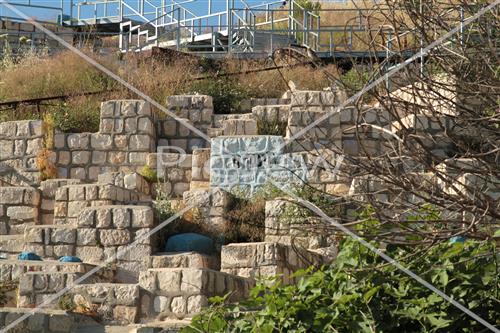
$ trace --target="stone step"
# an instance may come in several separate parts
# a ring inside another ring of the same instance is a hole
[[[4,187],[0,187],[0,235],[7,235],[22,234],[25,226],[35,224],[39,222],[39,209],[38,209],[41,200],[40,191],[34,187],[22,186],[17,187],[13,186],[8,186]]]
[[[261,120],[274,121],[287,122],[290,111],[291,106],[284,104],[282,105],[264,105],[254,106],[252,109],[252,113],[258,121]]]
[[[58,293],[67,287],[73,286],[85,273],[67,272],[60,272],[30,271],[20,275],[18,292],[19,296],[17,302],[17,307],[32,307],[47,302],[47,307],[56,309],[61,307],[59,306],[60,298],[53,299],[54,295]],[[96,284],[102,283],[107,281],[110,275],[107,270],[102,270],[91,275],[84,280],[85,285],[77,285],[70,289],[73,295],[75,288],[82,286],[92,286]]]
[[[33,252],[43,258],[48,258],[57,259],[62,256],[75,256],[76,234],[77,230],[75,226],[71,225],[35,225],[26,227],[24,235],[24,244],[23,251]]]
[[[219,260],[216,256],[203,254],[195,252],[181,252],[171,253],[165,252],[167,253],[158,253],[150,257],[150,267],[153,268],[206,268],[215,270],[219,270],[220,266]]]
[[[223,296],[232,291],[230,301],[236,301],[247,296],[250,289],[254,284],[253,280],[209,269],[201,268],[153,268],[141,273],[139,279],[139,285],[147,292],[141,296],[142,316],[147,317],[152,320],[162,320],[166,318],[181,319],[191,317],[201,311],[203,307],[208,306],[208,298],[218,295]]]
[[[55,196],[54,213],[54,224],[69,224],[73,223],[83,209],[87,207],[93,207],[107,205],[117,205],[121,204],[134,205],[139,205],[143,204],[148,205],[152,205],[152,200],[151,196],[132,190],[109,184],[89,184],[85,185],[70,185],[64,186],[58,189]]]
[[[45,309],[39,308],[34,315],[30,316],[25,320],[16,325],[10,332],[37,333],[41,332],[56,333],[68,333],[77,332],[77,329],[83,329],[86,327],[94,327],[98,326],[94,319],[85,315],[58,310]],[[2,307],[0,310],[0,327],[4,328],[15,320],[32,311],[32,309]]]
[[[253,243],[239,243],[229,244],[222,247],[221,256],[221,271],[227,273],[248,278],[259,278],[264,277],[281,276],[282,280],[284,284],[289,284],[295,282],[291,276],[296,270],[307,268],[314,265],[319,266],[327,263],[323,256],[300,247],[270,242],[257,242]]]
[[[140,271],[145,270],[149,267],[149,257],[153,252],[157,242],[156,233],[152,237],[147,236],[154,226],[154,214],[152,208],[148,206],[130,205],[112,205],[108,206],[85,207],[79,214],[74,225],[58,225],[36,226],[27,229],[25,238],[27,244],[25,248],[43,257],[56,259],[64,255],[79,257],[84,262],[98,264],[105,260],[112,258],[116,268],[116,279],[121,282],[137,283]],[[115,258],[116,253],[124,248],[134,242],[134,248],[126,252],[119,258]]]
[[[12,281],[20,278],[21,275],[28,272],[54,272],[77,273],[86,273],[96,266],[84,263],[74,263],[54,261],[49,260],[39,261],[9,259],[0,261],[0,281]]]
[[[138,323],[140,306],[140,290],[139,285],[135,284],[103,283],[93,283],[91,284],[80,284],[73,287],[71,291],[72,295],[86,306],[94,309],[101,317],[106,324],[113,324],[120,325]]]
[[[8,259],[12,259],[16,258],[19,253],[23,251],[24,241],[24,235],[20,234],[15,235],[0,235],[0,257]]]

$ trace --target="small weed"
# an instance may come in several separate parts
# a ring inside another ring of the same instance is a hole
[[[158,179],[157,172],[147,165],[145,165],[139,172],[140,175],[144,177],[144,179],[151,183],[154,183],[158,181]]]
[[[269,120],[263,117],[259,117],[257,120],[257,124],[258,132],[259,135],[273,135],[284,136],[286,135],[287,123],[286,121],[282,121],[277,118],[276,118]]]

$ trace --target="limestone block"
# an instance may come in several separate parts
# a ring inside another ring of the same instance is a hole
[[[128,142],[127,137],[126,135],[115,135],[114,138],[115,146],[118,148],[123,148],[127,147]]]
[[[10,206],[12,207],[7,207],[7,216],[13,220],[21,220],[19,221],[33,220],[37,218],[38,216],[38,212],[37,208],[33,207],[25,206]]]
[[[158,313],[165,312],[169,310],[168,298],[164,296],[156,296],[153,301],[154,311]]]
[[[97,244],[97,231],[96,229],[88,228],[82,229],[84,228],[78,228],[77,231],[77,245],[81,246],[82,245],[89,246],[93,246]]]
[[[130,240],[130,232],[127,230],[100,230],[99,235],[101,243],[105,246],[110,246],[125,245],[129,244]]]
[[[90,263],[102,263],[103,258],[104,254],[104,250],[102,248],[95,246],[77,246],[75,250],[75,255],[81,259],[82,261]]]
[[[19,137],[26,137],[31,135],[30,130],[30,121],[28,120],[24,121],[17,121],[17,127],[16,136]]]
[[[131,222],[131,220],[130,211],[126,208],[114,208],[113,211],[113,225],[118,229],[124,229],[130,226]]]
[[[0,187],[0,204],[22,204],[23,202],[23,193],[25,188],[21,187]]]
[[[142,117],[138,119],[138,129],[139,133],[143,133],[153,135],[154,133],[154,128],[153,123],[149,117]]]
[[[191,269],[187,269],[182,271],[181,291],[191,293],[201,293],[205,291],[204,288],[206,287],[208,280],[208,275],[205,271],[201,270]]]
[[[93,133],[91,136],[91,147],[95,149],[102,150],[108,150],[112,149],[112,139],[111,135],[107,134],[103,134]]]
[[[137,228],[143,228],[152,227],[154,223],[154,216],[153,211],[151,207],[143,207],[140,206],[132,208],[132,227]]]
[[[86,178],[86,173],[84,168],[71,168],[70,170],[70,174],[71,178],[76,179],[82,179],[82,180]]]
[[[43,241],[43,232],[41,228],[33,228],[27,227],[24,233],[24,242],[27,243],[42,243]]]
[[[95,164],[104,164],[106,160],[106,153],[101,151],[94,150],[93,152],[92,150],[92,163]]]
[[[126,163],[127,153],[125,152],[117,151],[113,151],[108,153],[108,162],[113,165],[117,165]]]
[[[27,140],[26,154],[29,155],[36,155],[40,149],[41,150],[43,147],[43,140],[42,138],[39,138],[35,139]]]
[[[144,165],[146,160],[147,160],[148,154],[149,153],[135,152],[130,152],[129,155],[129,163],[133,165],[137,165],[142,166]]]
[[[178,270],[161,269],[157,271],[157,275],[156,275],[158,283],[158,287],[160,291],[170,292],[174,293],[179,291],[181,287],[181,275],[184,280],[183,274],[185,273]],[[186,285],[184,289],[188,288]]]
[[[151,137],[147,135],[131,135],[130,140],[129,149],[134,150],[149,150],[151,146]]]
[[[51,238],[50,236],[51,243],[57,243],[74,244],[76,240],[76,230],[74,229],[70,229],[59,228],[55,229],[52,229],[51,234]]]
[[[76,151],[72,153],[72,163],[74,164],[81,165],[89,163],[90,159],[90,151]]]
[[[115,108],[117,108],[117,103],[120,103],[116,101],[106,101],[101,104],[101,117],[113,117],[115,114]]]
[[[150,103],[142,100],[139,100],[136,106],[137,108],[137,114],[140,115],[146,115],[151,116],[152,114],[151,106]]]
[[[137,316],[137,307],[133,306],[126,306],[118,305],[113,308],[113,318],[118,321],[122,323],[135,323]]]
[[[144,289],[152,292],[156,290],[157,288],[157,271],[148,270],[140,272],[139,277],[139,283],[140,287]],[[180,278],[179,276],[179,280],[180,282]]]
[[[120,255],[119,259],[129,261],[148,261],[148,259],[151,254],[151,246],[135,244],[135,245],[122,246],[118,247],[118,251]]]
[[[10,139],[16,135],[16,122],[12,122],[1,122],[0,125],[0,137],[10,138],[8,139]]]
[[[208,305],[208,301],[206,296],[202,295],[196,295],[188,297],[187,304],[187,312],[188,314],[192,314],[199,313],[202,309],[202,308],[207,306]]]
[[[53,247],[53,255],[54,257],[69,256],[74,256],[75,246],[71,245],[56,245],[54,246]],[[47,255],[51,256],[48,254],[47,254]]]
[[[201,207],[209,207],[211,203],[211,192],[210,190],[202,189],[196,189],[198,190],[193,190],[187,191],[183,193],[183,199],[184,203],[188,206]]]
[[[87,149],[89,146],[89,134],[85,133],[80,134],[80,133],[76,134],[72,134],[68,135],[67,140],[68,146],[71,150],[78,149]]]
[[[15,140],[14,143],[14,153],[13,151],[14,156],[19,157],[24,155],[26,150],[26,146],[25,141],[21,140]]]
[[[171,312],[175,314],[176,315],[180,316],[184,314],[186,310],[186,303],[183,297],[181,296],[176,296],[178,297],[173,297],[172,300],[170,307]]]
[[[13,141],[9,140],[0,140],[0,160],[8,159],[13,157],[13,153],[14,145]]]
[[[139,289],[137,285],[131,284],[124,284],[122,285],[114,285],[114,288],[115,298],[118,304],[123,305],[134,305],[139,297]]]
[[[96,213],[94,209],[90,208],[84,208],[86,209],[82,210],[78,216],[77,221],[77,225],[80,226],[88,226],[90,227],[95,225],[94,221],[95,215]]]

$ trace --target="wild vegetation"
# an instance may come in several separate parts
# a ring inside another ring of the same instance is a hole
[[[429,290],[352,239],[345,237],[340,246],[341,251],[332,266],[326,266],[316,271],[301,271],[294,274],[300,279],[296,285],[284,286],[278,281],[261,283],[251,291],[250,299],[237,304],[227,304],[226,297],[214,297],[210,308],[194,319],[190,327],[182,332],[374,332],[480,332],[483,326],[442,298]],[[494,325],[500,325],[499,298],[500,283],[499,279],[498,256],[495,243],[468,240],[463,243],[448,243],[427,247],[398,247],[388,246],[384,252],[443,291],[481,317]],[[372,242],[373,246],[380,247],[380,243]],[[416,257],[412,255],[416,252],[421,253]]]
[[[185,59],[168,62],[157,59],[140,59],[134,56],[127,57],[123,60],[114,55],[104,56],[89,53],[100,62],[159,103],[164,104],[168,95],[199,93],[213,96],[215,111],[219,113],[229,113],[238,111],[242,100],[254,97],[280,97],[287,86],[282,77],[292,81],[301,89],[321,89],[329,83],[321,71],[310,66],[303,66],[263,72],[244,73],[250,69],[273,66],[273,62],[228,60],[221,61],[216,67],[207,66],[205,60]],[[30,105],[21,105],[15,108],[0,109],[0,120],[41,119],[47,113],[53,117],[55,127],[65,132],[93,132],[98,131],[100,102],[106,99],[139,98],[71,52],[64,52],[54,56],[40,57],[31,53],[11,61],[5,61],[6,65],[0,68],[0,102],[57,96],[69,96],[64,101],[54,100],[40,103],[38,107]],[[85,92],[100,92],[104,93],[90,96],[80,96]],[[330,71],[336,72],[335,66],[331,65]],[[237,75],[223,75],[227,73],[241,73]]]

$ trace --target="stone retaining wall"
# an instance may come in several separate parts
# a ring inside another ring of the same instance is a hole
[[[35,188],[31,187],[0,187],[0,235],[7,235],[22,234],[26,225],[31,225],[38,224],[40,220],[39,215],[39,210],[41,199],[40,191]]]
[[[0,173],[2,177],[2,181],[12,185],[35,185],[39,183],[41,179],[41,175],[36,165],[36,157],[43,148],[43,126],[42,121],[36,120],[26,120],[24,121],[13,121],[0,123]]]
[[[314,265],[319,266],[324,263],[323,257],[315,253],[303,249],[299,247],[294,247],[282,244],[261,242],[262,243],[252,243],[230,244],[222,247],[221,258],[221,271],[227,273],[254,279],[268,277],[280,276],[284,284],[290,284],[295,282],[291,276],[296,270],[307,268]]]
[[[158,182],[155,184],[156,192],[162,191],[163,195],[170,197],[181,197],[185,191],[189,190],[190,186],[192,171],[192,155],[185,155],[177,153],[154,153],[148,155],[147,165],[152,169],[156,171],[158,178]]]
[[[156,136],[151,108],[148,102],[136,100],[129,100],[125,101],[109,101],[102,103],[101,109],[100,130],[96,133],[55,133],[55,147],[57,158],[58,173],[60,178],[74,178],[89,181],[95,181],[100,173],[118,171],[136,171],[145,165],[147,154],[156,150]]]
[[[328,226],[319,218],[313,217],[305,218],[301,217],[294,218],[292,214],[290,213],[292,209],[296,209],[297,206],[285,200],[274,200],[266,202],[265,233],[265,242],[278,243],[288,245],[300,246],[306,249],[318,249],[330,247],[335,245],[334,238],[328,230]]]
[[[161,319],[168,318],[179,318],[190,317],[200,312],[202,308],[208,304],[208,298],[217,295],[221,296],[233,291],[229,300],[236,301],[247,296],[249,289],[254,285],[251,280],[208,269],[195,269],[191,268],[167,269],[162,269],[150,269],[145,272],[141,272],[139,284],[146,291],[141,295],[142,315],[151,318]]]
[[[212,127],[213,106],[212,97],[204,95],[180,95],[178,96],[171,96],[167,98],[167,104],[165,108],[206,135],[208,128]],[[197,133],[192,131],[175,119],[168,116],[161,115],[157,122],[158,146],[174,146],[183,149],[186,153],[191,153],[193,149],[207,147],[208,142]]]
[[[54,209],[54,224],[73,224],[82,210],[87,207],[120,204],[142,204],[151,205],[151,197],[142,193],[109,184],[93,184],[87,185],[84,184],[80,185],[71,185],[63,186],[56,191]]]
[[[31,315],[25,320],[16,325],[16,329],[13,329],[12,332],[37,333],[41,332],[46,333],[73,333],[77,328],[81,328],[87,326],[97,326],[93,319],[83,315],[73,313],[69,313],[59,310],[53,310],[39,309],[35,314]],[[34,310],[30,309],[10,308],[0,308],[0,327],[5,327],[16,320]]]

